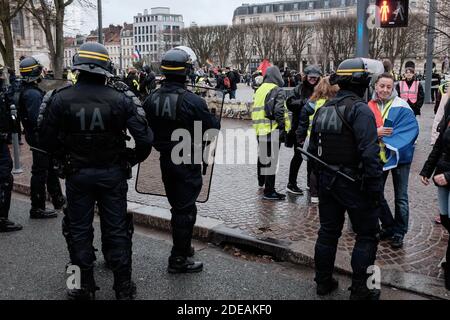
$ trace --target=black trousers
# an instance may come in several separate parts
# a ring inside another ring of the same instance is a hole
[[[265,186],[264,190],[264,194],[269,194],[275,192],[276,171],[279,157],[279,153],[281,142],[273,140],[270,134],[266,136],[257,136],[258,146],[258,153],[257,172],[258,180],[259,184]]]
[[[294,144],[294,155],[290,163],[289,176],[289,184],[293,185],[297,185],[297,181],[298,175],[301,165],[303,161],[302,154],[301,152],[297,150],[298,145],[296,141]]]
[[[5,140],[4,142],[0,142],[0,219],[7,219],[9,214],[11,199],[11,194],[13,186],[13,176],[11,173],[13,166],[13,164],[9,149]]]
[[[83,282],[83,271],[87,276],[84,281],[93,282],[92,275],[95,258],[94,248],[92,244],[94,236],[94,229],[92,225],[94,217],[94,207],[97,202],[99,212],[102,237],[102,247],[105,258],[114,274],[114,285],[131,279],[132,265],[132,237],[134,229],[132,215],[127,213],[127,197],[128,185],[125,170],[119,167],[113,167],[104,169],[92,168],[81,169],[76,173],[66,178],[67,207],[63,221],[63,233],[66,239],[72,264],[79,266],[82,272],[82,284]]]
[[[171,258],[182,257],[186,257],[190,255],[192,238],[194,225],[196,221],[197,212],[196,201],[202,189],[202,170],[201,165],[187,165],[183,164],[177,165],[173,164],[169,153],[161,153],[160,162],[160,166],[162,174],[162,178],[168,200],[171,206],[171,210],[172,216],[171,221],[173,245],[171,253]]]
[[[368,279],[367,268],[374,265],[377,249],[379,228],[377,211],[370,206],[370,202],[367,195],[360,190],[360,184],[348,182],[341,177],[337,177],[333,184],[333,175],[323,171],[319,175],[319,204],[320,228],[315,248],[315,263],[316,275],[315,282],[320,283],[329,281],[332,277],[337,249],[338,241],[342,233],[342,229],[345,221],[345,212],[347,212],[356,235],[356,242],[352,253],[351,264],[353,272],[352,281],[355,286],[362,285]]]
[[[49,157],[45,154],[36,151],[32,151],[33,164],[32,164],[30,185],[31,197],[31,205],[33,209],[45,209],[46,195],[48,190],[53,202],[62,196],[60,181],[52,165]]]

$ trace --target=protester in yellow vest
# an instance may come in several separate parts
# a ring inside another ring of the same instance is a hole
[[[284,200],[286,196],[275,191],[275,176],[277,167],[279,151],[281,144],[284,140],[291,126],[288,113],[285,102],[285,93],[281,88],[284,84],[281,74],[277,66],[272,66],[267,69],[263,83],[255,93],[252,111],[253,128],[255,129],[258,142],[258,178],[259,186],[264,188],[264,200]],[[266,112],[265,105],[273,105],[273,120]]]

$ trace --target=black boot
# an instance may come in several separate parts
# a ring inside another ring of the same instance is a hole
[[[115,294],[117,300],[134,300],[136,296],[136,285],[132,280],[128,280],[121,283],[117,285],[114,285]]]
[[[194,273],[201,272],[203,269],[203,263],[198,261],[195,261],[188,257],[185,257],[180,256],[176,257],[170,257],[169,259],[168,272],[173,274],[178,273]]]
[[[331,280],[325,282],[317,283],[317,290],[316,288],[317,295],[323,296],[331,293],[337,289],[339,284],[337,280],[333,278],[329,279]]]
[[[7,219],[3,218],[1,218],[0,221],[0,233],[3,232],[12,232],[22,230],[23,227],[19,224],[13,222]]]
[[[55,218],[57,217],[57,213],[53,210],[48,209],[32,208],[30,211],[30,218],[33,219],[42,219]]]
[[[100,289],[96,284],[94,278],[92,269],[86,270],[81,270],[81,284],[80,289],[67,289],[67,298],[70,300],[95,300],[95,292]]]
[[[362,285],[352,285],[349,289],[351,292],[350,296],[350,300],[368,300],[373,301],[378,300],[380,299],[381,291],[378,289],[368,289],[366,285]]]
[[[66,204],[67,201],[65,196],[61,195],[53,197],[52,198],[52,202],[55,210],[62,210]]]

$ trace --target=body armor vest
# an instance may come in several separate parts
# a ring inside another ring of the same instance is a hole
[[[313,128],[318,140],[318,155],[322,160],[331,165],[351,167],[356,167],[360,164],[360,159],[358,151],[358,147],[355,140],[353,131],[347,120],[348,114],[351,110],[356,102],[361,101],[361,99],[354,96],[347,96],[342,99],[334,99],[330,101],[318,110],[314,119]]]
[[[175,141],[171,141],[172,133],[177,129],[185,127],[179,116],[180,114],[180,110],[184,97],[187,92],[185,89],[178,89],[175,91],[168,92],[162,88],[152,93],[150,103],[150,107],[147,111],[151,120],[151,126],[154,132],[155,138],[154,136],[155,147],[162,146],[161,144],[172,146],[178,143]]]
[[[82,167],[86,166],[93,167],[102,167],[109,164],[118,164],[122,158],[122,154],[126,148],[125,140],[124,138],[125,134],[121,129],[118,111],[113,111],[112,107],[108,104],[99,102],[91,102],[89,103],[77,103],[70,104],[65,113],[64,118],[64,124],[65,132],[64,143],[65,147],[69,153],[75,167]]]

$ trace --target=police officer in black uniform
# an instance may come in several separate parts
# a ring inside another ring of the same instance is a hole
[[[375,119],[373,114],[363,99],[370,82],[370,77],[364,62],[361,58],[346,60],[340,64],[336,73],[331,76],[330,83],[339,85],[340,89],[336,97],[319,109],[314,119],[309,151],[334,168],[343,172],[357,180],[357,182],[352,182],[333,172],[314,165],[314,170],[319,176],[319,200],[320,228],[315,248],[315,260],[317,291],[318,295],[325,295],[338,288],[338,282],[332,277],[338,241],[344,224],[346,210],[356,234],[356,242],[353,250],[351,262],[353,273],[350,299],[379,299],[380,290],[369,288],[366,284],[369,275],[367,273],[368,267],[374,265],[377,250],[379,229],[377,212],[382,192],[382,165],[380,161],[378,141]]]
[[[21,230],[22,226],[9,220],[8,218],[11,200],[11,194],[13,186],[13,176],[11,173],[13,166],[12,160],[7,143],[7,135],[12,132],[14,125],[11,116],[10,107],[13,102],[13,92],[11,88],[5,86],[4,72],[3,67],[0,67],[0,232],[11,232]]]
[[[68,290],[69,298],[80,299],[87,299],[95,297],[96,288],[93,272],[95,256],[92,242],[94,237],[92,224],[94,216],[94,205],[98,205],[101,224],[103,253],[107,262],[114,274],[114,288],[117,299],[133,299],[137,288],[131,279],[132,265],[132,242],[133,226],[132,215],[127,213],[127,179],[131,174],[131,167],[147,158],[151,150],[153,135],[147,124],[144,111],[140,106],[140,102],[124,83],[117,82],[113,85],[106,85],[106,78],[112,76],[109,55],[105,47],[98,43],[85,43],[80,48],[78,54],[73,57],[73,70],[80,71],[77,84],[59,90],[45,97],[41,110],[42,118],[39,127],[41,147],[53,154],[57,153],[64,164],[68,205],[64,213],[65,235],[72,264],[81,268],[81,289]],[[134,137],[135,149],[126,148],[126,129]]]
[[[32,165],[30,186],[31,202],[30,218],[35,219],[54,218],[58,215],[54,210],[46,209],[46,202],[47,188],[51,198],[55,209],[61,209],[65,203],[65,198],[62,193],[59,179],[51,164],[51,160],[48,155],[32,149],[32,157],[33,161]],[[38,83],[41,79],[43,67],[34,57],[27,57],[20,62],[20,72],[23,79],[22,86],[18,101],[18,107],[19,115],[25,131],[25,136],[27,143],[32,147],[39,148],[36,133],[37,122],[39,111],[45,92],[38,87]]]
[[[171,140],[172,133],[178,129],[186,129],[194,142],[194,123],[201,123],[203,132],[209,129],[219,129],[220,125],[217,119],[209,111],[205,100],[191,92],[186,90],[186,82],[189,76],[193,71],[193,63],[196,58],[187,51],[179,48],[175,48],[165,53],[162,59],[161,69],[165,79],[160,89],[153,91],[145,101],[144,106],[150,126],[154,132],[155,138],[154,146],[161,153],[160,162],[162,177],[168,200],[171,206],[172,217],[171,221],[173,242],[168,268],[168,273],[190,273],[203,271],[203,264],[192,260],[193,251],[191,245],[192,235],[197,213],[196,200],[202,188],[202,164],[196,164],[193,160],[189,163],[175,164],[171,157],[172,149],[180,142]]]

